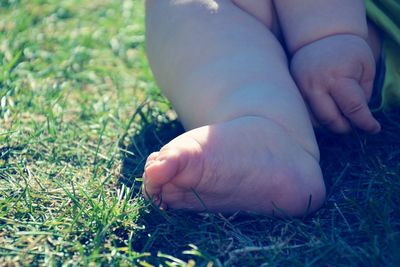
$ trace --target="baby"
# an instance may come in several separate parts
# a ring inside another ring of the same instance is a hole
[[[372,134],[380,132],[380,125],[373,117],[367,105],[371,96],[375,73],[375,63],[380,53],[380,40],[375,30],[367,24],[363,0],[314,1],[308,0],[146,0],[147,49],[149,61],[158,84],[172,103],[187,131],[148,157],[143,178],[144,197],[152,200],[163,208],[230,213],[240,211],[281,216],[300,216],[318,209],[324,203],[325,187],[319,163],[319,151],[313,131],[313,123],[340,133],[349,132],[353,126]]]

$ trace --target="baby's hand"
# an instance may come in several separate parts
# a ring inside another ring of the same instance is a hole
[[[300,89],[303,96],[309,105],[314,115],[320,124],[325,126],[335,132],[342,133],[350,131],[351,128],[349,122],[361,129],[370,133],[376,133],[380,131],[380,124],[375,120],[370,111],[367,104],[371,96],[375,71],[375,64],[373,55],[367,43],[360,37],[353,35],[346,35],[336,35],[327,37],[309,44],[299,49],[294,55],[291,61],[291,70],[293,77]]]

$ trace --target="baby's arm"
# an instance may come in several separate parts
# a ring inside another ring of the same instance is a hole
[[[380,128],[379,124],[373,117],[367,105],[371,93],[375,70],[375,65],[372,53],[365,40],[367,38],[368,32],[364,5],[362,0],[340,0],[332,1],[310,0],[276,0],[275,4],[285,39],[288,52],[292,55],[291,68],[292,74],[305,98],[319,122],[336,132],[347,132],[350,128],[349,121],[359,128],[372,133],[378,132]]]
[[[337,0],[333,1],[317,0],[275,0],[275,4],[287,47],[289,52],[293,54],[300,48],[307,44],[332,35],[341,34],[353,34],[363,38],[367,38],[368,31],[364,5],[362,0]]]

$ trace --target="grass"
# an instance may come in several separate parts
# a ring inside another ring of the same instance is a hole
[[[259,216],[224,216],[217,214],[189,214],[182,212],[162,212],[143,201],[138,190],[145,157],[182,131],[167,101],[161,96],[152,78],[145,57],[142,1],[136,0],[81,0],[0,0],[0,265],[62,265],[215,266],[338,266],[393,266],[400,264],[400,147],[398,118],[394,115],[390,119],[382,116],[384,132],[377,136],[367,136],[357,133],[344,137],[325,134],[318,134],[322,157],[322,165],[328,187],[328,196],[325,206],[313,216],[302,219],[281,220]]]

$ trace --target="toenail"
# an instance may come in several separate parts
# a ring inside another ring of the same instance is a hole
[[[146,200],[150,200],[151,199],[146,189],[146,188],[145,184],[142,184],[142,193],[144,197]]]
[[[148,159],[145,165],[145,167],[146,167],[152,163],[153,161],[154,163],[154,159],[150,159],[149,161]]]
[[[145,171],[142,175],[142,185],[145,186],[148,182],[148,180]]]
[[[161,203],[159,207],[159,209],[164,211],[168,209],[168,207],[165,203]]]
[[[172,156],[179,154],[179,150],[178,150],[174,148],[166,148],[161,150],[160,153],[156,159],[158,161],[163,161],[171,157]]]
[[[150,166],[154,165],[154,163],[158,162],[155,160],[151,160],[147,162],[145,166],[145,169],[149,168]]]

